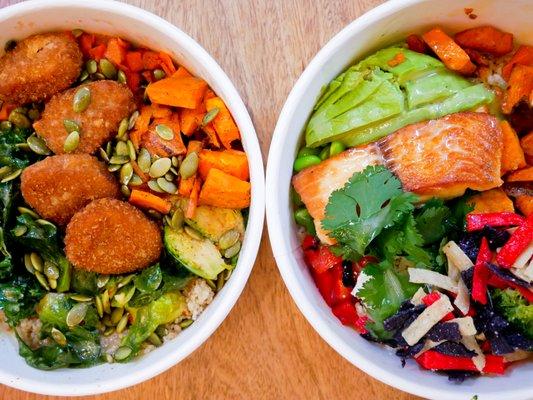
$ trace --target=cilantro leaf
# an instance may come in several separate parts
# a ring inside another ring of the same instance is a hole
[[[415,202],[419,199],[416,195],[402,190],[400,181],[387,169],[383,166],[371,166],[362,171],[353,175],[343,188],[333,192],[326,207],[326,215],[321,225],[324,229],[330,231],[329,235],[337,240],[340,248],[339,252],[346,258],[357,258],[364,255],[366,248],[384,229],[392,226],[400,220],[405,215],[413,211]]]
[[[448,222],[452,214],[451,210],[446,206],[445,206],[443,201],[439,199],[430,199],[420,210],[420,211],[416,217],[416,226],[424,241],[424,244],[428,245],[440,241],[446,234],[448,230]]]

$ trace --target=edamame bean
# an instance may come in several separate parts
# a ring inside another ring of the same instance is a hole
[[[294,165],[293,167],[296,172],[298,172],[308,167],[313,166],[318,164],[322,161],[319,156],[313,155],[308,155],[306,156],[300,157],[295,160]]]
[[[314,223],[313,219],[306,208],[305,207],[299,209],[294,212],[294,216],[296,223],[304,227],[309,234],[314,235],[316,234]]]
[[[332,157],[343,152],[346,148],[346,146],[342,143],[337,141],[333,141],[330,146],[329,151],[329,157]]]

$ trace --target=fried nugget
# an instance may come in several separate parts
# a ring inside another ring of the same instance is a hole
[[[147,218],[140,210],[128,203],[113,199],[100,199],[92,202],[83,209],[74,215],[67,227],[65,239],[65,250],[67,258],[75,267],[103,274],[120,274],[132,272],[149,266],[158,260],[162,247],[161,231],[156,223]]]
[[[48,157],[26,168],[21,175],[21,189],[24,200],[44,218],[64,226],[75,213],[93,200],[106,197],[119,197],[120,193],[119,184],[113,175],[109,172],[104,164],[92,156],[84,154],[60,155]]]
[[[110,80],[103,80],[90,83],[79,87],[70,89],[53,97],[47,104],[40,120],[35,122],[33,126],[38,135],[44,139],[47,145],[54,153],[59,154],[65,153],[63,146],[68,133],[64,126],[64,120],[74,120],[80,128],[80,143],[73,153],[93,153],[106,142],[115,136],[122,119],[129,116],[135,108],[133,95],[127,86]],[[90,103],[86,109],[80,113],[73,111],[73,98],[80,87],[87,87],[90,91]]]
[[[5,54],[0,60],[0,100],[18,105],[45,100],[57,93],[67,88],[76,80],[80,73],[82,64],[82,54],[75,40],[69,35],[65,33],[47,33],[31,36],[18,43],[15,49]]]

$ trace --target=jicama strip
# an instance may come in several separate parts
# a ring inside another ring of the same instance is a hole
[[[438,341],[426,340],[423,347],[414,357],[415,359],[425,352],[445,342],[445,340]]]
[[[484,369],[486,362],[485,356],[478,344],[474,336],[464,336],[461,342],[465,345],[465,347],[469,350],[475,351],[477,355],[472,358],[473,363],[480,372]]]
[[[413,296],[411,299],[411,303],[414,305],[418,305],[423,304],[423,301],[422,300],[427,294],[423,288],[421,286]]]
[[[458,289],[457,296],[454,301],[454,305],[461,311],[463,315],[467,314],[470,308],[470,296],[469,291],[463,279],[460,277],[458,284]]]
[[[448,321],[446,322],[449,323],[456,323],[458,324],[461,335],[466,336],[472,336],[476,335],[477,331],[474,324],[472,317],[468,316],[469,317],[455,318]]]
[[[445,275],[429,270],[417,268],[408,268],[409,277],[409,281],[413,283],[427,284],[456,293],[458,292],[458,288],[455,282],[449,277]]]
[[[512,266],[512,268],[516,268],[517,269],[525,267],[533,256],[533,241],[525,250],[516,260]]]
[[[452,261],[453,263],[461,272],[467,270],[472,267],[473,267],[473,263],[457,244],[453,241],[449,241],[443,248],[443,251],[446,255],[448,259]]]

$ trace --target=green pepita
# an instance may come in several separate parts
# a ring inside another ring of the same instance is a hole
[[[185,226],[184,229],[187,234],[192,238],[198,240],[202,240],[203,238],[201,234],[199,232],[192,228],[188,226]]]
[[[137,120],[139,116],[139,111],[134,111],[130,117],[128,123],[128,130],[130,130],[134,127]]]
[[[88,307],[88,303],[76,303],[71,309],[68,313],[66,318],[66,322],[69,327],[73,327],[78,325],[82,322],[85,317],[87,313]]]
[[[23,235],[27,232],[27,227],[24,225],[17,225],[13,230],[13,234],[17,237],[19,237]]]
[[[91,76],[96,80],[105,80],[106,78],[104,74],[100,72],[97,72]]]
[[[153,178],[158,178],[164,176],[169,170],[171,166],[171,160],[165,156],[154,161],[151,166],[149,170],[149,175]]]
[[[179,158],[175,156],[172,156],[171,160],[172,164],[173,167],[178,168],[180,164],[180,162],[181,162]]]
[[[131,161],[132,160],[136,160],[137,155],[136,154],[136,150],[134,145],[132,141],[131,140],[127,140],[126,145],[127,145],[128,155]]]
[[[127,144],[124,142],[121,141],[116,144],[115,151],[116,155],[121,156],[128,156],[128,151]]]
[[[115,155],[111,157],[110,158],[109,160],[111,164],[118,164],[120,165],[124,164],[129,163],[130,160],[128,156],[124,155]]]
[[[156,125],[155,130],[159,137],[160,137],[164,140],[172,140],[174,137],[174,131],[168,126],[164,124],[160,124]]]
[[[146,211],[148,215],[152,218],[156,220],[161,220],[163,216],[162,214],[152,209],[149,209]]]
[[[65,336],[61,331],[54,327],[51,330],[51,335],[54,341],[58,344],[63,347],[67,345],[67,340]]]
[[[35,219],[41,218],[40,217],[37,213],[30,209],[25,207],[17,207],[18,212],[21,214],[26,214],[30,216]]]
[[[182,209],[178,208],[173,214],[171,219],[171,223],[170,225],[175,229],[181,229],[183,225],[184,221],[184,214]]]
[[[214,281],[210,279],[205,279],[205,281],[211,289],[216,290],[216,285]]]
[[[93,298],[89,296],[81,294],[71,294],[69,297],[73,300],[79,302],[89,302],[93,300]]]
[[[40,117],[40,113],[38,109],[33,108],[29,110],[27,115],[32,121],[36,121]]]
[[[46,279],[42,273],[38,271],[35,271],[35,276],[40,284],[48,291],[50,290],[50,288]]]
[[[4,167],[0,167],[0,179],[6,176],[12,172],[12,168],[9,166],[2,166]]]
[[[81,129],[79,125],[76,121],[68,119],[64,119],[66,120],[63,120],[63,124],[68,134],[74,131],[80,132],[82,130]]]
[[[116,332],[118,333],[122,333],[125,329],[127,325],[128,321],[129,314],[126,314],[122,316],[122,317],[119,321],[116,327]]]
[[[73,101],[73,112],[80,113],[86,110],[90,104],[91,100],[91,93],[88,87],[85,86],[79,89],[78,89],[74,96]]]
[[[102,303],[104,312],[107,314],[110,314],[111,312],[111,308],[109,292],[108,290],[105,290],[101,296]]]
[[[131,194],[131,191],[127,185],[123,184],[122,186],[121,184],[121,191],[124,196],[128,198]]]
[[[76,38],[80,37],[84,32],[82,29],[73,29],[72,32],[73,36]]]
[[[214,107],[208,112],[204,115],[201,126],[204,127],[214,120],[218,114],[220,110],[218,107]]]
[[[119,70],[117,74],[117,82],[118,82],[122,84],[126,84],[127,82],[127,78],[125,72],[121,70]]]
[[[117,138],[121,138],[125,135],[128,130],[128,126],[129,122],[128,118],[125,118],[120,122],[119,127],[117,133]]]
[[[224,251],[224,257],[229,259],[230,258],[231,258],[238,254],[241,248],[241,244],[240,242],[236,242],[235,244]]]
[[[114,356],[115,360],[120,361],[124,360],[129,357],[132,353],[132,349],[130,347],[126,346],[122,346],[117,349]]]
[[[114,332],[115,334],[115,328],[113,327],[107,327],[103,333],[104,336],[107,337],[113,334]]]
[[[101,296],[96,296],[95,299],[95,304],[97,312],[100,318],[102,318],[104,314],[103,305],[102,301],[100,297]]]
[[[118,323],[122,318],[124,314],[124,308],[120,307],[119,308],[115,308],[112,310],[111,317],[111,322],[114,324],[118,324]]]
[[[150,189],[151,190],[158,193],[164,193],[164,192],[155,179],[153,180],[148,181],[148,186]]]
[[[218,293],[223,287],[225,283],[224,274],[222,273],[220,273],[217,278],[216,285],[216,292]]]
[[[104,149],[100,147],[99,150],[99,154],[102,159],[107,162],[109,162],[109,158],[107,154]]]
[[[24,256],[24,264],[27,271],[32,274],[36,271],[35,270],[31,261],[31,258],[29,253],[26,253]]]
[[[198,154],[196,152],[192,152],[187,155],[181,164],[179,171],[180,176],[184,179],[187,179],[193,176],[196,172],[198,168],[199,160]]]
[[[8,120],[14,125],[19,128],[30,128],[31,126],[31,122],[29,118],[25,115],[19,112],[15,108],[9,115]]]
[[[42,258],[38,253],[34,252],[33,251],[30,255],[31,262],[33,267],[36,271],[43,272],[44,264],[44,262]]]
[[[122,165],[120,164],[110,164],[107,169],[108,169],[109,172],[115,172],[119,170],[120,170],[120,169]]]
[[[17,178],[22,172],[22,169],[19,169],[5,176],[0,182],[3,183],[10,181]]]
[[[83,70],[80,75],[78,79],[79,79],[79,82],[83,82],[88,79],[90,74],[85,70]]]
[[[106,78],[111,79],[115,79],[117,76],[117,70],[113,64],[107,59],[106,58],[102,58],[99,63],[99,68]]]
[[[31,150],[37,154],[42,155],[47,155],[52,154],[50,150],[46,145],[45,141],[41,138],[36,135],[37,134],[33,134],[28,137],[27,142],[27,143]]]
[[[164,71],[160,69],[155,69],[153,72],[154,77],[156,80],[160,80],[164,78],[165,78],[166,75]]]
[[[166,179],[163,177],[157,179],[157,183],[161,189],[165,192],[170,194],[174,194],[176,193],[178,189],[176,185],[172,182],[170,182]]]
[[[134,174],[133,175],[129,183],[130,186],[139,186],[143,184],[143,182],[141,178],[138,175]]]
[[[69,153],[73,151],[78,147],[80,139],[80,134],[76,131],[72,131],[74,132],[69,133],[65,140],[63,148],[65,152]]]
[[[149,336],[148,341],[155,346],[160,346],[163,344],[159,336],[154,332]]]
[[[221,250],[225,250],[229,248],[234,245],[238,241],[240,237],[240,233],[236,230],[234,229],[230,229],[230,230],[224,233],[220,238],[218,243]]]
[[[187,319],[180,322],[179,325],[182,329],[185,329],[189,327],[194,321],[191,319]]]
[[[96,282],[98,288],[102,288],[109,282],[110,276],[108,275],[98,275]]]
[[[54,264],[47,260],[44,263],[44,273],[46,277],[52,279],[56,279],[56,281],[59,277],[59,269]]]
[[[89,74],[93,74],[97,72],[98,66],[97,62],[95,60],[91,59],[86,62],[86,70]]]
[[[55,225],[49,221],[44,219],[38,219],[34,221],[36,222],[36,223],[43,226],[48,226],[55,227]]]
[[[135,276],[133,273],[122,278],[119,282],[117,286],[119,289],[129,284],[135,277]]]
[[[147,173],[149,172],[151,165],[151,157],[149,153],[145,148],[141,148],[138,155],[137,161],[138,165],[142,172]]]
[[[57,287],[57,279],[49,278],[47,278],[48,282],[49,285],[52,290],[55,290]]]
[[[29,151],[31,150],[29,146],[26,142],[22,143],[19,143],[15,144],[15,147],[18,149],[25,151]]]

